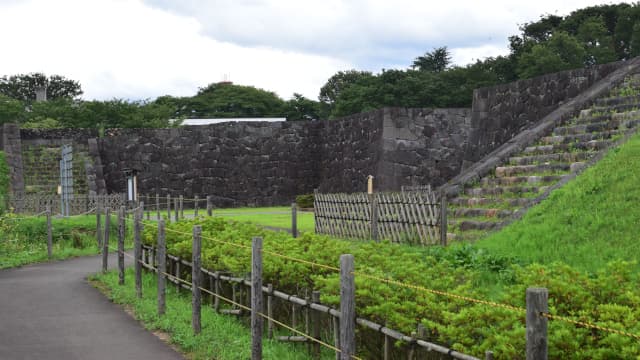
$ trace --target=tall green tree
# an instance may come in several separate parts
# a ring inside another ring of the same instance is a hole
[[[426,53],[422,56],[417,57],[413,62],[412,67],[413,68],[421,71],[434,72],[436,73],[445,71],[449,67],[451,63],[451,55],[446,46],[436,48],[431,51]]]
[[[49,77],[42,73],[32,73],[28,74],[21,74],[9,76],[4,76],[0,77],[0,93],[11,98],[22,101],[30,102],[35,100],[36,96],[36,88],[46,86],[47,99],[52,100],[63,98],[75,98],[79,96],[83,93],[79,82],[64,77],[59,75],[53,75]]]

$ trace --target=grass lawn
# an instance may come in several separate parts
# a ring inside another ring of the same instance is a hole
[[[235,208],[213,209],[214,216],[230,220],[243,221],[251,222],[260,225],[287,229],[291,229],[291,207],[257,207],[253,208],[246,207],[242,208]],[[314,216],[313,212],[303,211],[297,211],[297,222],[298,230],[302,232],[313,232],[315,228]],[[192,217],[195,211],[191,209],[184,209],[185,217]],[[206,208],[199,210],[199,216],[206,216]],[[166,218],[166,208],[160,214]],[[155,219],[155,213],[152,209],[151,218]],[[174,213],[172,211],[172,218]]]
[[[159,330],[169,334],[171,343],[177,345],[182,352],[187,354],[188,359],[215,359],[219,360],[246,359],[251,358],[251,337],[249,329],[239,320],[231,316],[218,314],[209,306],[204,303],[202,309],[202,333],[194,337],[191,327],[191,296],[185,292],[178,294],[173,286],[167,286],[166,313],[162,318],[157,315],[157,283],[155,274],[143,272],[143,299],[137,299],[133,282],[133,269],[126,269],[126,286],[119,286],[117,272],[110,272],[106,274],[98,274],[91,277],[92,283],[97,287],[106,292],[113,302],[127,306],[132,310],[135,317],[143,323],[145,327],[153,331]],[[263,359],[308,359],[306,345],[282,343],[263,338]],[[333,353],[325,352],[322,357],[327,359],[336,357]]]
[[[48,261],[46,240],[47,242],[46,217],[28,217],[21,215],[5,215],[0,218],[0,269],[13,267],[38,262]],[[52,218],[52,230],[53,246],[52,250],[53,260],[60,260],[78,256],[89,255],[100,253],[95,237],[96,225],[95,215],[88,215],[84,216],[74,216],[64,219]],[[117,232],[116,217],[112,215],[110,237],[112,242],[116,247]],[[131,247],[131,236],[128,236],[126,246]],[[102,220],[104,228],[104,216]]]
[[[626,144],[609,152],[605,158],[563,187],[553,192],[549,198],[530,210],[523,219],[477,242],[474,246],[492,253],[514,257],[526,263],[542,263],[562,262],[585,271],[594,272],[603,268],[608,262],[615,260],[640,261],[640,135],[636,135]]]

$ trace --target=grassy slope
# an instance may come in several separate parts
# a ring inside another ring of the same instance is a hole
[[[247,359],[251,357],[251,335],[247,328],[238,320],[230,316],[217,314],[210,306],[204,305],[202,311],[202,333],[194,337],[191,328],[191,298],[184,292],[179,296],[175,291],[173,285],[168,287],[166,303],[167,311],[165,317],[158,317],[157,312],[157,285],[156,277],[150,273],[143,273],[143,299],[136,299],[133,283],[133,269],[128,269],[126,275],[128,279],[125,286],[119,286],[117,272],[99,274],[91,277],[109,289],[109,296],[116,303],[130,305],[136,318],[142,321],[147,328],[153,330],[161,330],[170,334],[172,344],[177,344],[182,351],[188,353],[189,358],[200,359]],[[307,359],[306,346],[297,346],[264,339],[263,344],[263,359]],[[323,358],[330,358],[332,354],[325,353]]]
[[[593,272],[604,267],[606,263],[616,259],[640,261],[640,156],[640,135],[636,135],[627,143],[621,147],[613,150],[602,160],[562,188],[553,192],[549,198],[529,211],[522,220],[514,223],[497,233],[477,242],[476,246],[501,255],[513,256],[526,263],[539,263],[546,264],[556,261],[563,262],[582,270]]]

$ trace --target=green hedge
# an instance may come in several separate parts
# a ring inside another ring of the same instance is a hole
[[[640,292],[636,286],[640,280],[631,263],[615,262],[596,274],[589,275],[562,264],[520,266],[506,258],[499,258],[476,250],[460,249],[442,254],[437,251],[417,249],[385,243],[349,242],[311,234],[294,239],[283,232],[271,232],[247,223],[226,222],[216,217],[196,220],[203,225],[203,265],[209,269],[230,271],[243,276],[250,271],[250,238],[261,235],[264,240],[264,283],[273,283],[275,288],[290,292],[303,288],[313,288],[322,291],[322,301],[335,306],[339,304],[339,274],[334,271],[284,259],[268,254],[272,252],[337,267],[340,254],[350,253],[355,256],[357,271],[381,277],[387,277],[428,288],[483,299],[492,298],[500,302],[520,307],[525,307],[525,289],[530,286],[543,286],[549,288],[551,312],[640,334]],[[356,276],[356,298],[358,315],[407,333],[415,330],[419,322],[427,327],[430,340],[450,346],[457,350],[479,356],[487,350],[494,350],[498,359],[525,359],[525,319],[522,313],[396,286]],[[634,358],[640,351],[640,343],[632,338],[576,327],[571,324],[553,321],[549,325],[549,358],[597,359]],[[191,255],[191,233],[194,220],[168,225],[168,229],[180,231],[182,235],[167,231],[168,252],[188,259]],[[506,284],[500,293],[477,287],[488,272]],[[148,244],[155,243],[157,228],[146,225],[144,237]],[[245,245],[241,249],[229,243]]]

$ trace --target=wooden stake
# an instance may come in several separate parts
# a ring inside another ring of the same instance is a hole
[[[110,209],[111,208],[107,207],[105,213],[105,224],[103,244],[102,255],[102,269],[103,273],[106,273],[108,269],[108,256],[109,248],[110,226]]]
[[[201,226],[197,225],[193,227],[192,262],[192,327],[195,335],[201,333],[201,292],[200,287],[202,282],[201,279],[201,250],[202,246],[201,241],[201,234],[202,230]]]
[[[142,262],[141,253],[142,248],[141,239],[141,221],[142,213],[140,208],[134,215],[134,259],[135,281],[136,294],[138,298],[142,298],[142,267],[141,260]]]
[[[118,259],[119,279],[119,285],[124,285],[125,280],[124,265],[124,250],[125,228],[125,220],[126,208],[123,206],[121,206],[118,216],[118,251],[117,255]]]
[[[96,210],[96,240],[99,248],[103,247],[102,246],[102,236],[103,236],[102,232],[101,215],[102,209],[100,205],[97,205]]]
[[[46,206],[47,228],[47,250],[48,258],[52,260],[52,224],[51,213],[51,209],[49,205]]]
[[[291,216],[291,229],[293,239],[298,237],[297,220],[297,206],[295,202],[291,205],[292,218]]]
[[[164,315],[166,310],[166,275],[165,277],[166,269],[166,243],[165,224],[164,219],[160,219],[158,222],[157,246],[158,250],[157,252],[158,260],[157,287],[158,315]]]
[[[198,218],[199,203],[199,199],[197,195],[195,195],[194,200],[194,217]]]
[[[211,195],[208,195],[207,198],[207,216],[211,216],[213,215],[212,208],[213,210],[213,205],[212,203],[213,199]]]
[[[263,320],[261,315],[263,311],[262,300],[262,237],[254,237],[252,240],[252,248],[251,295],[251,322],[252,344],[252,360],[262,360],[262,344]]]
[[[340,347],[341,351],[340,356],[340,360],[350,360],[355,353],[355,292],[354,269],[354,257],[350,254],[344,254],[340,256],[340,267],[341,271],[340,276]]]
[[[546,360],[548,356],[547,339],[547,318],[540,315],[543,313],[548,313],[548,290],[545,288],[528,288],[526,291],[526,304],[527,308],[526,319],[526,360]]]

